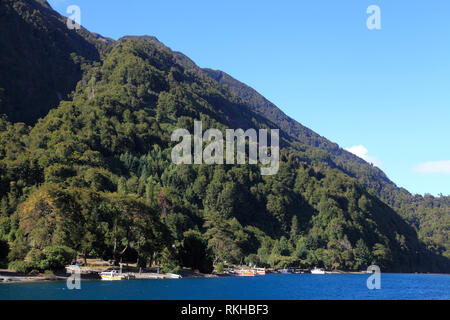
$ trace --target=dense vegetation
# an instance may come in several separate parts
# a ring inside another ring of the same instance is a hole
[[[289,140],[301,142],[301,151],[306,146],[313,147],[304,160],[309,161],[313,160],[326,161],[329,167],[337,169],[356,179],[372,193],[393,208],[415,228],[421,239],[427,243],[428,248],[440,254],[450,257],[450,244],[448,238],[450,227],[450,208],[448,197],[440,197],[412,195],[406,190],[398,187],[378,168],[341,148],[336,144],[323,137],[284,114],[280,109],[253,89],[222,71],[209,69],[201,69],[191,60],[180,52],[172,52],[178,63],[187,69],[206,74],[222,85],[229,91],[241,98],[250,109],[257,114],[271,121],[287,135]],[[153,37],[146,37],[147,41],[160,48],[170,49]],[[317,149],[325,151],[327,153],[317,152]]]
[[[371,189],[342,167],[352,167],[352,162],[339,161],[333,154],[300,141],[281,128],[282,146],[280,170],[276,176],[262,176],[256,165],[217,166],[213,165],[174,165],[169,157],[174,143],[169,140],[173,130],[180,127],[193,131],[193,120],[203,120],[203,128],[276,128],[274,120],[254,111],[247,102],[198,68],[187,58],[170,50],[152,37],[126,37],[103,48],[94,44],[100,60],[83,61],[83,71],[73,94],[32,126],[9,120],[5,115],[0,122],[0,261],[9,262],[10,267],[23,272],[55,270],[78,255],[137,262],[141,267],[157,263],[172,271],[182,265],[210,273],[214,265],[226,263],[250,263],[262,266],[284,267],[291,266],[305,267],[320,266],[330,269],[361,270],[372,264],[379,264],[384,271],[449,271],[449,261],[442,256],[448,244],[448,198],[445,203],[432,198],[405,203],[398,212],[407,217],[409,224]],[[419,240],[415,228],[425,231],[426,244]],[[447,222],[437,227],[431,211]],[[46,9],[39,9],[37,14],[47,18]],[[27,7],[34,1],[16,1]],[[90,34],[80,34],[87,44]],[[54,22],[60,29],[62,21]],[[67,37],[80,37],[71,33]]]
[[[99,62],[101,54],[107,44],[108,40],[89,33],[85,30],[75,31],[67,28],[59,14],[53,11],[45,1],[28,1],[0,0],[0,11],[0,43],[1,52],[0,61],[0,112],[8,115],[12,121],[20,121],[32,124],[40,117],[45,116],[51,108],[56,107],[61,99],[66,99],[81,78],[84,71],[90,63]]]
[[[426,242],[429,248],[450,258],[450,244],[449,240],[450,220],[450,206],[448,197],[434,197],[430,195],[423,197],[419,195],[412,195],[406,190],[398,187],[378,168],[366,162],[354,155],[342,149],[336,144],[319,135],[287,116],[283,112],[253,89],[233,78],[224,72],[208,69],[201,70],[197,67],[198,71],[203,71],[245,101],[252,110],[272,121],[292,137],[303,144],[326,151],[330,167],[336,168],[352,177],[357,178],[359,182],[371,192],[393,208],[414,227],[422,240]],[[179,61],[190,68],[196,68],[185,58],[180,58]]]

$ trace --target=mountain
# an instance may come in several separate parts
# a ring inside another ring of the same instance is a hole
[[[86,30],[66,31],[64,20],[44,3],[21,0],[2,2],[1,15],[11,20],[23,7],[44,20],[45,27],[24,34],[33,42],[42,41],[50,34],[67,34],[62,43],[81,44],[56,48],[63,70],[73,68],[71,52],[86,54],[72,87],[67,85],[68,94],[56,108],[47,105],[49,112],[38,121],[26,119],[35,109],[35,104],[20,104],[15,87],[4,90],[11,110],[22,110],[24,114],[8,114],[0,119],[0,246],[0,258],[12,268],[26,272],[57,267],[49,264],[55,252],[70,258],[77,253],[82,256],[136,262],[143,267],[158,263],[168,270],[187,267],[208,272],[219,263],[249,263],[280,268],[290,266],[306,267],[321,266],[328,269],[361,270],[372,264],[380,265],[383,271],[421,271],[450,272],[449,260],[440,254],[440,249],[426,244],[419,239],[416,230],[386,202],[351,172],[356,172],[370,180],[372,171],[365,173],[365,162],[335,147],[340,157],[327,150],[334,145],[292,120],[284,119],[294,127],[277,124],[284,116],[278,109],[270,111],[270,104],[259,109],[234,90],[213,72],[201,69],[181,53],[174,52],[153,37],[127,37],[114,41],[93,36]],[[281,161],[278,174],[263,177],[257,165],[174,165],[171,160],[171,151],[175,144],[170,136],[176,128],[185,128],[192,132],[194,120],[202,120],[204,130],[211,128],[281,128]],[[15,54],[16,73],[11,73],[10,78],[23,76],[20,70],[35,58],[31,49]],[[33,76],[28,83],[33,89],[41,86],[50,99],[57,83],[38,84]],[[59,60],[36,49],[42,64],[58,68]],[[430,207],[445,218],[445,206],[429,201],[419,210],[429,213]],[[33,25],[33,19],[17,20],[17,30],[25,30]],[[427,229],[434,233],[433,219],[427,219]],[[78,48],[87,48],[95,53],[91,56]],[[13,46],[20,46],[20,40],[12,38]],[[374,177],[373,184],[383,184]],[[445,234],[445,227],[438,232]]]
[[[206,74],[237,96],[255,113],[271,121],[287,135],[300,143],[300,148],[295,148],[302,150],[306,146],[325,151],[326,153],[309,152],[303,159],[310,162],[317,160],[321,161],[325,160],[330,167],[335,168],[356,179],[372,193],[393,208],[418,232],[421,239],[426,242],[429,248],[450,258],[450,241],[449,237],[450,223],[450,210],[449,197],[440,197],[413,195],[403,188],[397,187],[386,175],[383,171],[353,154],[341,148],[336,144],[323,137],[289,117],[285,113],[255,90],[222,71],[198,67],[190,58],[179,52],[173,51],[154,37],[132,37],[132,39],[146,40],[159,48],[172,53],[178,63],[187,69]]]
[[[46,115],[50,109],[55,108],[62,99],[66,99],[74,89],[88,64],[99,63],[101,54],[99,50],[111,41],[84,30],[77,32],[66,27],[64,18],[54,11],[46,1],[28,1],[0,0],[0,29],[8,31],[0,33],[0,46],[2,50],[0,62],[0,112],[6,114],[13,121],[22,121],[32,125],[38,118]]]
[[[387,177],[383,171],[317,134],[286,115],[277,107],[249,86],[233,78],[224,72],[219,70],[203,69],[203,71],[245,101],[254,112],[272,121],[284,131],[303,144],[326,151],[330,156],[332,166],[352,177],[356,178],[363,185],[374,194],[401,214],[419,233],[422,239],[432,248],[450,258],[450,241],[449,237],[450,223],[450,212],[449,197],[440,197],[413,195],[403,188],[399,188]]]

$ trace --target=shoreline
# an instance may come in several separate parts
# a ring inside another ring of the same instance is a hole
[[[0,284],[25,283],[31,283],[61,281],[66,281],[72,275],[68,273],[57,273],[53,275],[47,275],[43,274],[35,275],[26,275],[3,269],[2,271],[0,268]],[[129,280],[156,280],[173,279],[170,274],[146,272],[147,273],[134,273],[135,278]],[[180,274],[183,278],[189,279],[196,278],[212,278],[225,277],[230,275],[205,274],[192,272],[194,271],[183,270]],[[100,276],[95,276],[92,274],[81,273],[81,281],[86,281],[101,280]]]
[[[35,276],[19,274],[11,271],[2,270],[0,273],[0,284],[34,283],[42,283],[60,281],[67,281],[71,274],[41,275],[37,275]],[[215,278],[240,277],[225,273],[221,274],[205,274],[185,271],[181,273],[183,279]],[[137,276],[134,280],[157,280],[172,279],[169,275],[165,274],[149,273],[145,273]],[[369,274],[365,271],[357,272],[331,271],[325,273],[334,275],[339,274],[345,275],[354,274],[354,275]],[[442,273],[401,273],[389,272],[389,274],[418,274],[427,275],[445,275],[449,276],[450,274]],[[81,281],[88,281],[101,280],[92,276],[81,276]],[[270,274],[283,275],[279,273],[267,273]],[[312,274],[310,273],[298,273],[301,274]],[[254,276],[257,277],[264,277],[262,276]],[[291,274],[297,274],[296,272]]]

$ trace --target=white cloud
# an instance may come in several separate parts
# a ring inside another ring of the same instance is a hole
[[[438,161],[421,163],[415,167],[415,171],[422,173],[428,174],[435,173],[446,174],[450,174],[450,160],[446,160],[448,161]]]
[[[381,167],[381,163],[378,159],[374,157],[369,155],[368,149],[366,148],[362,145],[358,145],[350,148],[346,148],[345,150],[349,151],[349,152],[378,167]]]

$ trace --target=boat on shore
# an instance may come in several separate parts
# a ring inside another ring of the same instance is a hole
[[[280,273],[285,274],[291,274],[292,272],[292,270],[290,269],[284,269],[280,270]]]
[[[109,271],[105,271],[100,273],[101,280],[112,281],[124,280],[124,275],[120,272],[116,270],[111,270]]]
[[[325,271],[323,269],[315,267],[315,268],[311,270],[311,274],[325,274]]]
[[[239,270],[235,270],[235,274],[238,276],[254,276],[255,274],[256,273],[252,270],[246,269],[241,269]]]
[[[266,269],[264,268],[255,268],[251,270],[253,271],[255,275],[266,275]]]

